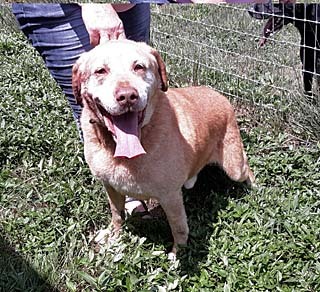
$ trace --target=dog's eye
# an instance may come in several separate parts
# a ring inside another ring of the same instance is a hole
[[[146,69],[144,65],[140,64],[135,64],[134,67],[134,71],[136,72],[140,71],[144,71]]]
[[[95,74],[100,75],[104,75],[108,73],[106,68],[100,68],[96,70],[95,69]]]

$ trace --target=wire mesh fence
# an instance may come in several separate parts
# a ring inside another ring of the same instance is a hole
[[[318,5],[314,5],[312,15],[307,15],[307,9],[303,11],[302,16],[298,14],[298,5],[307,8],[307,4],[289,5],[292,15],[288,14],[283,5],[278,6],[284,10],[268,9],[263,7],[258,15],[269,20],[259,20],[249,14],[248,9],[252,6],[244,5],[224,5],[176,5],[154,6],[152,10],[152,43],[162,54],[168,66],[169,75],[172,86],[197,85],[208,85],[229,96],[236,102],[251,105],[259,115],[264,110],[264,115],[260,115],[260,119],[277,120],[278,124],[294,125],[295,131],[300,132],[310,132],[314,137],[319,138],[320,126],[319,98],[317,92],[316,78],[313,78],[313,94],[310,88],[305,89],[303,73],[308,71],[303,69],[303,65],[306,60],[305,54],[310,52],[303,50],[304,60],[300,59],[300,51],[302,47],[312,49],[312,54],[307,61],[312,63],[311,76],[317,77],[317,62],[319,46],[317,37],[319,24],[318,20]],[[276,28],[277,20],[281,29],[277,34],[271,35],[271,30]],[[301,22],[303,36],[296,26],[296,22]],[[305,32],[313,28],[313,39]],[[268,27],[263,29],[264,25]]]

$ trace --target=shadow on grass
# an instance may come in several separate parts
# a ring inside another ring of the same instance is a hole
[[[213,232],[213,223],[217,222],[217,216],[219,211],[225,209],[228,205],[229,198],[240,198],[248,193],[247,188],[244,184],[231,181],[221,169],[215,166],[206,166],[200,173],[196,184],[192,190],[183,190],[184,202],[188,219],[188,223],[190,231],[188,245],[182,249],[178,256],[181,263],[181,273],[191,275],[197,274],[200,270],[199,265],[201,262],[205,261],[209,252],[209,240]],[[169,225],[164,218],[147,220],[142,220],[133,218],[129,220],[129,225],[133,230],[134,233],[147,238],[149,242],[165,245],[169,250],[173,241]]]
[[[230,198],[241,198],[248,192],[245,184],[241,183],[237,183],[229,179],[223,171],[218,166],[208,166],[200,172],[196,185],[192,190],[184,190],[185,204],[190,232],[188,245],[182,250],[179,257],[181,262],[181,272],[184,274],[192,275],[200,273],[199,263],[206,261],[209,251],[210,242],[209,241],[213,233],[214,224],[217,220],[218,212],[225,209],[228,205]]]
[[[38,274],[23,258],[14,248],[4,236],[4,231],[0,228],[0,291],[10,292],[12,291],[16,292],[17,291],[25,292],[29,291],[50,292],[58,292],[58,290],[50,286],[45,279]]]

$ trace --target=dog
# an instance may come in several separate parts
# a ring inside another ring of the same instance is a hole
[[[299,3],[301,4],[272,4],[274,7],[268,7],[269,4],[255,4],[254,11],[248,11],[252,16],[258,18],[263,18],[258,14],[264,11],[269,13],[262,17],[269,18],[263,29],[262,36],[259,42],[260,47],[264,45],[271,34],[278,32],[286,25],[291,24],[299,31],[300,37],[300,58],[302,65],[303,85],[305,94],[311,96],[312,94],[312,83],[314,74],[320,75],[320,46],[319,42],[320,36],[320,5],[315,3],[307,4]],[[271,16],[272,13],[275,16]]]
[[[192,188],[196,181],[197,175],[205,165],[214,163],[219,165],[232,180],[253,185],[254,176],[249,166],[232,106],[226,97],[207,87],[193,87],[168,89],[167,77],[165,64],[157,51],[146,44],[127,40],[114,40],[98,46],[80,56],[73,68],[73,91],[78,103],[82,105],[81,125],[83,133],[85,158],[93,175],[103,182],[107,192],[112,215],[111,224],[112,233],[108,237],[113,238],[119,234],[124,218],[125,195],[142,200],[153,198],[159,202],[165,213],[171,229],[174,241],[169,257],[175,258],[178,245],[187,243],[188,235],[188,225],[182,195],[182,186]]]

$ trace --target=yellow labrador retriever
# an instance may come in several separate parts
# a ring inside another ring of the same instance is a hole
[[[233,108],[225,97],[211,89],[204,87],[195,87],[168,89],[165,66],[158,52],[145,44],[126,40],[116,40],[98,46],[81,56],[73,68],[73,90],[78,102],[83,106],[81,125],[83,132],[85,158],[93,174],[102,181],[108,193],[112,216],[113,235],[117,235],[121,229],[126,195],[143,200],[151,198],[157,199],[165,212],[175,241],[170,255],[174,258],[179,244],[186,244],[188,236],[188,225],[182,197],[181,187],[191,188],[196,181],[198,172],[206,165],[213,163],[218,164],[232,180],[253,184],[254,177],[248,165]]]

